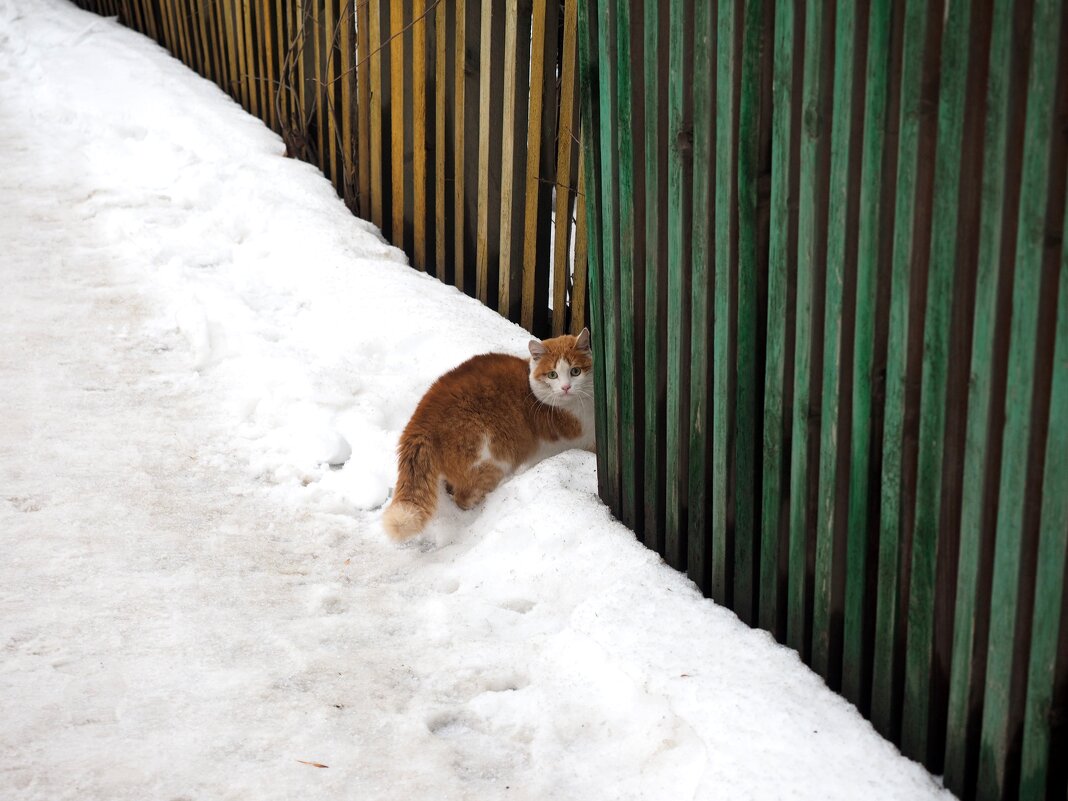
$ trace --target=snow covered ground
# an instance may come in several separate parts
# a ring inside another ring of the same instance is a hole
[[[307,165],[286,159],[277,136],[144,37],[56,0],[0,0],[0,782],[1,799],[576,799],[910,799],[949,796],[925,770],[904,758],[790,652],[705,599],[614,521],[596,497],[595,462],[589,454],[567,453],[511,480],[471,513],[447,508],[428,536],[412,547],[393,547],[377,525],[393,476],[396,438],[422,392],[437,375],[472,354],[492,349],[523,353],[527,335],[468,298],[405,266],[405,257],[345,210],[323,178]]]

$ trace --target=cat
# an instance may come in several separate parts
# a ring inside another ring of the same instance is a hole
[[[542,341],[529,341],[530,360],[496,352],[473,357],[439,378],[424,395],[403,432],[398,447],[398,478],[391,504],[383,514],[383,527],[394,541],[403,541],[421,532],[436,509],[441,481],[459,508],[467,510],[477,505],[506,477],[541,460],[571,448],[595,450],[592,358],[589,332],[585,327],[578,336],[564,335]]]

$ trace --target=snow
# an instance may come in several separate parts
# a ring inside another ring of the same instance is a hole
[[[924,769],[905,759],[789,651],[707,600],[613,519],[596,496],[595,459],[584,452],[563,453],[508,481],[471,513],[444,505],[430,532],[410,548],[390,545],[377,523],[394,477],[394,446],[409,415],[432,379],[474,353],[493,350],[523,354],[528,335],[475,302],[415,270],[366,223],[352,218],[315,169],[284,157],[279,138],[144,37],[57,0],[0,0],[0,399],[0,536],[0,798],[7,799],[756,799],[904,799],[950,797]]]

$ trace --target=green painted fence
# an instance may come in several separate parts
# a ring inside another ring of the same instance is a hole
[[[964,799],[1065,798],[1068,773],[1068,248],[1063,247],[1068,146],[1068,17],[1062,0],[807,2],[803,0],[588,0],[579,5],[579,74],[584,151],[592,326],[596,332],[600,491],[619,518],[713,598],[791,646],[909,756],[922,761]]]

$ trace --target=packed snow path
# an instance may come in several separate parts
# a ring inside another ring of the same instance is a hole
[[[368,224],[352,219],[314,169],[286,158],[277,136],[146,39],[56,0],[0,0],[0,655],[0,799],[529,799],[912,799],[944,796],[934,778],[904,758],[788,651],[706,600],[612,520],[596,497],[595,462],[589,454],[567,453],[509,481],[472,513],[447,510],[416,547],[396,548],[379,531],[399,431],[432,378],[471,354],[491,349],[522,353],[527,335],[467,298],[411,270]]]

